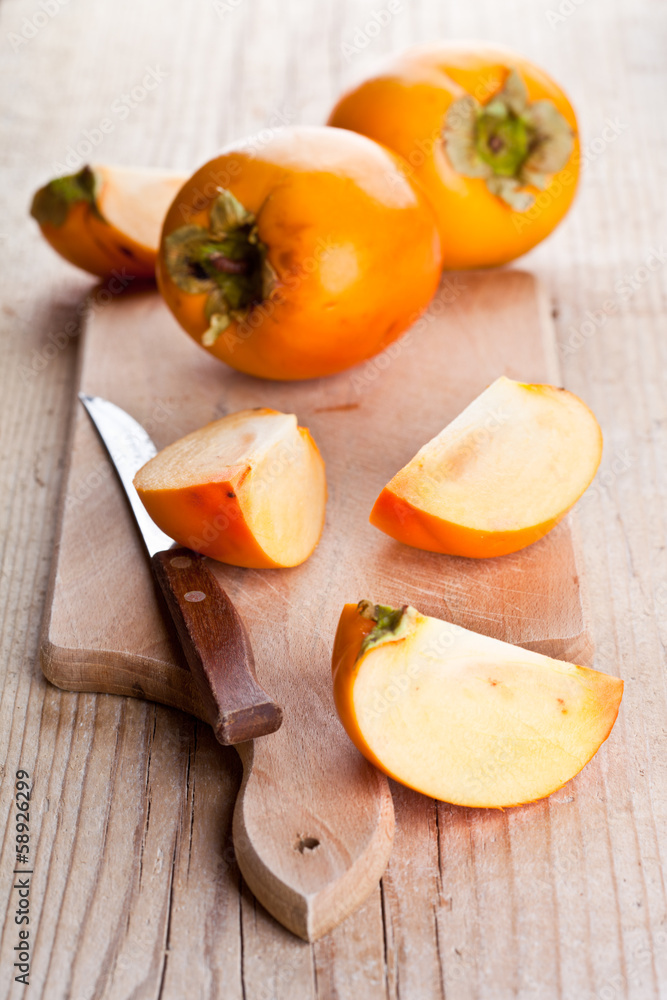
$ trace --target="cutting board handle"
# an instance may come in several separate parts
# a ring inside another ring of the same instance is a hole
[[[351,771],[355,777],[348,784],[350,794],[341,801],[330,775],[322,773],[322,786],[310,789],[299,782],[299,758],[292,748],[296,740],[287,733],[293,721],[290,717],[276,737],[285,766],[282,773],[276,772],[272,741],[249,742],[237,747],[245,771],[233,815],[233,841],[235,854],[243,879],[259,901],[282,924],[304,940],[312,942],[329,932],[376,892],[392,851],[395,821],[392,797],[387,778],[353,751],[340,754],[340,771]],[[337,808],[328,816],[319,804],[329,787]]]
[[[198,553],[183,547],[159,552],[152,557],[151,564],[155,578],[164,597],[202,701],[206,720],[210,723],[219,742],[225,745],[236,744],[275,732],[282,723],[282,710],[270,697],[256,679],[252,649],[244,625],[234,606]]]

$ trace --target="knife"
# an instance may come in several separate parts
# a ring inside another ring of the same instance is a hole
[[[256,678],[252,649],[243,623],[230,599],[220,587],[201,555],[186,547],[175,547],[172,539],[160,530],[147,513],[133,484],[134,475],[158,450],[142,426],[124,410],[103,398],[79,393],[79,398],[86,409],[106,449],[126,494],[148,554],[153,575],[164,600],[163,613],[171,619],[203,704],[205,715],[220,744],[233,745],[275,732],[282,723],[282,710],[259,684]]]

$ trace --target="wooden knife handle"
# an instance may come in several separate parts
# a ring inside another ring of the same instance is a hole
[[[225,745],[236,744],[275,732],[282,723],[282,710],[259,684],[256,679],[252,649],[244,626],[233,604],[221,588],[200,555],[189,549],[181,547],[159,552],[152,557],[151,564],[155,578],[164,597],[192,674],[196,683],[210,723],[219,742]]]

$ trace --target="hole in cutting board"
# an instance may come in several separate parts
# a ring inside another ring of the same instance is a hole
[[[302,854],[313,850],[320,846],[320,842],[317,838],[301,835],[297,835],[298,839],[295,845],[295,850],[298,850]]]

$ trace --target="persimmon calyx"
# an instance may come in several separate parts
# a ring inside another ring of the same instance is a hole
[[[484,106],[469,93],[454,101],[448,109],[443,126],[443,138],[446,152],[454,169],[465,176],[483,178],[490,192],[516,211],[526,211],[534,202],[534,196],[523,188],[528,184],[541,190],[545,188],[550,176],[563,168],[571,155],[574,142],[574,133],[568,122],[550,100],[529,101],[525,84],[516,70],[511,69],[502,88]]]
[[[87,164],[77,173],[53,179],[35,193],[29,214],[41,225],[48,224],[59,228],[65,223],[71,206],[78,202],[86,202],[91,210],[98,218],[102,219],[97,204],[97,198],[102,182],[100,175]]]
[[[275,275],[267,258],[267,247],[259,240],[256,218],[227,189],[219,189],[219,193],[211,207],[208,228],[197,225],[186,225],[175,230],[165,239],[165,264],[170,277],[179,288],[189,294],[207,294],[205,314],[209,324],[201,339],[204,346],[211,346],[232,321],[245,319],[252,308],[270,295],[275,283]]]
[[[365,654],[368,650],[388,641],[395,641],[404,637],[410,630],[418,613],[415,609],[407,605],[397,608],[381,605],[376,605],[367,600],[361,600],[357,606],[359,614],[375,623],[373,630],[366,636],[360,648],[359,657]]]

